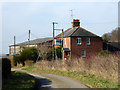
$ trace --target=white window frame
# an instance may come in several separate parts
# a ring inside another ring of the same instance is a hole
[[[82,43],[82,38],[78,37],[77,40],[77,45],[81,45]]]
[[[89,45],[90,45],[90,38],[87,38],[86,40],[86,44]]]
[[[81,51],[81,56],[84,57],[86,57],[86,51],[84,50]],[[83,54],[84,52],[84,56]]]
[[[66,38],[64,38],[64,45],[66,45]]]

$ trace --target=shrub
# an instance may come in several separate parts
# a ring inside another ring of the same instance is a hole
[[[18,56],[13,56],[13,62],[14,66],[17,66],[18,58]]]
[[[106,33],[102,36],[103,42],[108,42],[111,38],[111,34],[110,33]]]
[[[17,63],[22,63],[23,67],[25,65],[24,62],[26,60],[22,59],[22,56],[20,55],[15,55],[17,56],[13,56],[14,67],[15,66],[17,66]]]
[[[2,76],[4,77],[8,77],[10,75],[11,71],[11,61],[7,58],[2,58]]]
[[[99,55],[102,56],[110,55],[112,53],[108,52],[110,51],[104,50],[100,52]]]
[[[28,60],[32,60],[32,62],[36,62],[38,56],[38,52],[36,48],[32,47],[28,48],[26,48],[19,54],[21,55],[17,55],[13,57],[14,66],[17,66],[17,63],[21,63],[23,67],[25,65],[25,61]]]
[[[38,52],[36,48],[32,47],[30,47],[25,49],[20,53],[21,57],[21,61],[24,62],[26,60],[34,60],[32,61],[36,62],[38,56]]]
[[[61,59],[62,59],[62,47],[57,47],[56,49],[57,53],[57,57]]]

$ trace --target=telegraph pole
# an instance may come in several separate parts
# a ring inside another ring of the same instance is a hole
[[[30,29],[28,35],[28,41],[29,43],[28,48],[30,44]]]
[[[53,55],[54,61],[56,59],[57,61],[57,55],[56,50],[54,46],[56,45],[54,45],[55,41],[54,43],[54,39],[55,35],[54,37],[54,31],[57,30],[62,30],[62,38],[61,36],[62,40],[62,59],[64,59],[63,48],[63,29],[56,29],[54,28],[54,24],[59,24],[55,22],[53,22],[53,41],[52,45],[53,47]]]
[[[53,46],[52,44],[53,48],[53,58],[55,61],[55,56],[56,58],[55,53],[55,48],[54,45],[55,47],[54,42],[54,25],[59,23],[53,22]]]
[[[15,39],[15,35],[14,38],[14,55],[16,54],[15,43],[16,45]]]
[[[53,48],[53,59],[55,59],[54,56],[55,56],[54,53],[54,21],[53,23],[53,46],[52,44]]]
[[[63,33],[64,32],[62,28],[62,59],[64,63],[64,58],[63,47],[63,36],[64,38]]]

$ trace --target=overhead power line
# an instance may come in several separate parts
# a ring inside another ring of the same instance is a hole
[[[17,38],[22,38],[26,36],[27,36],[28,32],[29,31],[25,31],[25,32],[17,36]]]
[[[33,37],[37,39],[38,38],[40,38],[38,36],[31,32],[31,37]]]

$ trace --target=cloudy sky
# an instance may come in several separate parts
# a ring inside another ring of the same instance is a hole
[[[52,37],[52,22],[54,21],[59,23],[54,27],[57,28],[63,28],[65,31],[68,27],[69,29],[72,25],[71,24],[72,21],[71,14],[70,10],[73,10],[73,18],[81,20],[80,21],[80,26],[100,36],[101,36],[105,33],[110,32],[118,26],[118,3],[117,1],[113,2],[94,2],[95,0],[91,1],[93,2],[5,2],[1,4],[2,6],[1,11],[2,9],[1,17],[2,15],[2,53],[8,53],[9,49],[8,46],[13,44],[13,37],[16,36],[16,43],[18,43],[23,42],[28,40],[28,31],[30,28],[31,32],[31,39],[33,39],[45,37]],[[55,33],[56,35],[61,32],[56,31],[58,32]]]

